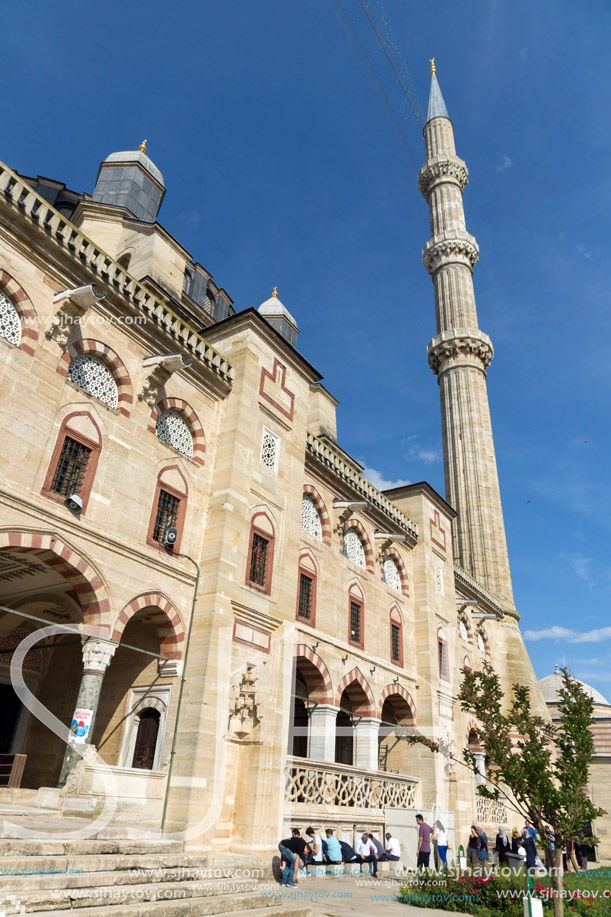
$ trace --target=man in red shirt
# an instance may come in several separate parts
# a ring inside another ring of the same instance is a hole
[[[419,827],[418,834],[417,861],[417,868],[428,868],[431,850],[431,842],[435,836],[434,829],[424,822],[423,816],[420,814],[416,816],[416,820]]]

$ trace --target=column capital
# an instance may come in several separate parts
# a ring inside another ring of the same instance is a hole
[[[117,646],[108,642],[93,638],[89,638],[84,641],[82,649],[83,659],[84,671],[102,675],[104,674],[116,651]]]

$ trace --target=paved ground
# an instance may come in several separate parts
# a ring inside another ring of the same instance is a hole
[[[436,915],[447,915],[448,912],[430,908],[423,909],[403,904],[395,900],[399,886],[397,880],[389,876],[377,880],[353,877],[328,877],[320,879],[301,879],[297,889],[286,889],[288,901],[294,902],[295,907],[310,906],[315,917],[346,917],[358,914],[362,917],[369,915],[384,917],[394,915],[398,917],[432,917]],[[455,912],[455,917],[461,916]]]

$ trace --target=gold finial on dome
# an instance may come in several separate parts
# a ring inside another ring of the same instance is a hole
[[[146,153],[147,151],[147,146],[146,148],[147,141],[148,140],[144,139],[138,148],[140,152]]]
[[[272,298],[273,297],[277,298],[278,294],[277,293],[277,286],[274,286],[272,294]]]
[[[430,59],[430,71],[431,75],[435,75],[436,71],[435,58],[431,58],[433,59]]]

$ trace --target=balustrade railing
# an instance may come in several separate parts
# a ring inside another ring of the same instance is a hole
[[[383,809],[388,807],[412,809],[416,807],[416,793],[419,781],[415,778],[381,772],[375,772],[336,763],[313,762],[300,758],[287,758],[285,799],[287,803],[361,808],[366,809]]]

